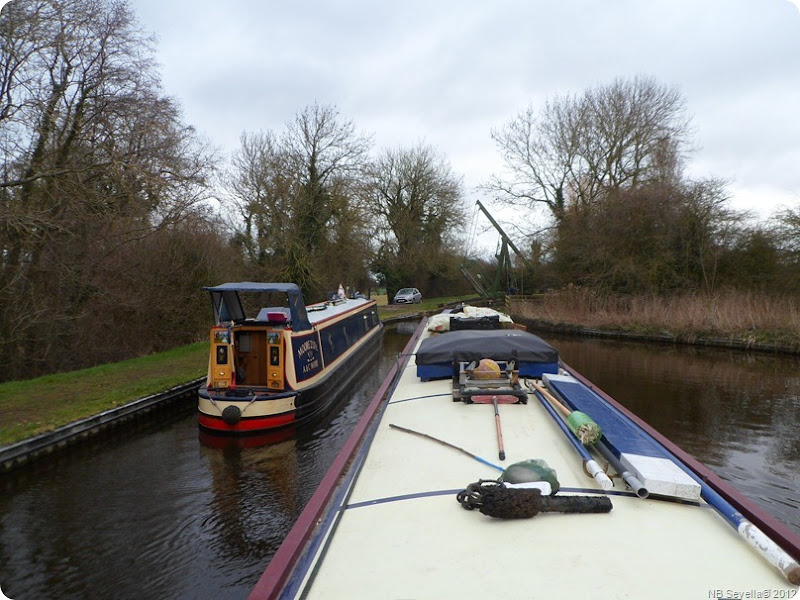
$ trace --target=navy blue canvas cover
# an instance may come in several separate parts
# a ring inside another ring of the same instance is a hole
[[[282,293],[287,295],[290,312],[290,320],[292,327],[295,331],[302,331],[311,329],[303,296],[299,286],[293,283],[233,282],[211,287],[203,287],[202,290],[210,292],[216,325],[226,321],[239,322],[246,317],[238,293]]]
[[[416,354],[417,373],[419,377],[430,378],[445,377],[452,373],[452,366],[455,361],[478,361],[483,358],[489,358],[495,360],[515,360],[522,376],[539,376],[543,372],[557,373],[558,364],[558,351],[539,337],[526,331],[507,329],[498,330],[466,330],[445,332],[423,340]]]

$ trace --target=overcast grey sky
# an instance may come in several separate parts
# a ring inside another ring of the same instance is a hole
[[[763,219],[782,206],[797,207],[800,200],[800,11],[790,0],[407,0],[390,4],[376,0],[228,0],[128,0],[144,28],[156,34],[165,91],[182,103],[185,119],[225,152],[236,149],[242,131],[282,130],[301,108],[315,102],[333,105],[361,131],[373,134],[377,148],[431,144],[446,156],[468,191],[502,168],[490,131],[510,120],[529,104],[540,107],[546,99],[637,75],[653,76],[660,84],[676,86],[685,97],[694,128],[695,151],[686,171],[691,178],[718,177],[729,181],[733,208],[755,210]]]

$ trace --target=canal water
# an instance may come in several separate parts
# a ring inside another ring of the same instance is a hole
[[[217,438],[199,438],[194,407],[117,440],[78,449],[58,458],[39,462],[22,471],[0,476],[0,589],[13,600],[166,598],[173,599],[244,599],[308,500],[414,329],[414,324],[387,325],[383,350],[374,368],[324,420],[281,439],[256,440],[249,446],[219,444]],[[559,337],[546,335],[566,361],[669,438],[701,460],[782,521],[800,532],[800,358]]]

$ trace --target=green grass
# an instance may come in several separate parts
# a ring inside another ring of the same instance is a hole
[[[0,383],[0,412],[3,416],[0,426],[0,445],[7,445],[54,429],[58,427],[170,388],[205,375],[208,361],[208,342],[201,342],[156,354],[71,372],[49,375],[29,380]]]

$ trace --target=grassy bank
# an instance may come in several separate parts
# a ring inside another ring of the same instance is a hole
[[[583,328],[692,343],[720,343],[766,349],[770,348],[796,352],[800,351],[800,299],[792,297],[778,297],[755,293],[731,291],[712,295],[702,294],[686,294],[670,297],[640,297],[603,295],[586,289],[572,288],[528,299],[509,299],[508,310],[514,316],[539,324],[567,328]]]
[[[77,371],[0,384],[0,446],[4,446],[54,429],[58,427],[193,380],[206,374],[208,355],[208,342],[198,343],[152,355]],[[435,311],[444,303],[459,301],[461,297],[426,299],[415,305],[379,305],[379,315],[382,320],[414,315],[427,311]]]
[[[208,360],[208,344],[203,342],[152,355],[76,371],[45,376],[34,379],[0,384],[0,410],[3,416],[0,426],[0,445],[5,445],[52,430],[59,426],[87,417],[192,380],[205,374]]]

